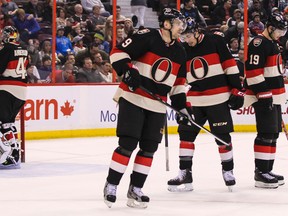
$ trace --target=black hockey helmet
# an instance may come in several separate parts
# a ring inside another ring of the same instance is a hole
[[[181,33],[184,34],[189,33],[193,33],[200,30],[198,30],[199,25],[198,24],[195,20],[195,19],[191,17],[187,17],[186,20],[186,29]]]
[[[272,13],[269,17],[267,22],[266,25],[267,27],[271,26],[277,29],[283,30],[287,30],[288,24],[288,23],[285,19],[282,14],[278,13]]]
[[[14,42],[18,40],[19,36],[18,30],[13,26],[5,26],[2,31],[2,41],[5,43]]]
[[[164,23],[165,20],[169,20],[171,23],[172,25],[175,18],[176,20],[177,18],[183,21],[185,20],[185,16],[179,11],[173,8],[164,8],[161,12],[158,18],[160,28],[161,27],[163,27]]]

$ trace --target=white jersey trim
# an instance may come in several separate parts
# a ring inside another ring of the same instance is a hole
[[[21,100],[25,101],[27,97],[27,90],[26,86],[9,85],[0,85],[0,90],[2,90],[6,91],[10,93],[14,96]]]

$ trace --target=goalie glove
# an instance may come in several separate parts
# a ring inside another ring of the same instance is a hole
[[[126,68],[124,70],[123,82],[127,84],[128,85],[130,90],[133,91],[134,91],[139,87],[141,82],[141,77],[138,68],[134,65],[130,63],[128,63]]]
[[[193,109],[190,103],[186,103],[186,107],[180,110],[179,112],[185,115],[182,115],[178,113],[176,113],[176,120],[178,124],[187,125],[191,125],[190,121],[194,121],[192,115],[193,117]]]
[[[258,100],[258,103],[260,106],[269,110],[272,110],[273,106],[273,100],[272,96],[273,96],[272,92],[268,91],[269,92],[262,92],[257,94],[256,96]]]
[[[228,103],[229,108],[233,110],[237,110],[243,106],[244,102],[244,98],[245,94],[243,90],[239,90],[235,88],[234,87],[231,91],[231,94],[229,98]]]

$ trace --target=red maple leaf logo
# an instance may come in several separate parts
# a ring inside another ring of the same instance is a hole
[[[71,116],[71,114],[74,110],[74,106],[70,106],[70,104],[67,100],[64,104],[64,106],[61,106],[61,112],[62,112],[64,116]]]

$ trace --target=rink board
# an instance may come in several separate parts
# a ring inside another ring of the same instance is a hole
[[[26,139],[37,139],[74,137],[111,136],[115,135],[118,109],[117,105],[112,99],[116,90],[119,85],[57,85],[33,86],[28,87],[27,101],[24,108],[25,130]],[[234,128],[236,132],[251,132],[255,131],[255,122],[254,111],[252,107],[240,109],[236,111],[232,111],[232,115],[235,127]],[[175,112],[168,108],[167,113],[169,132],[172,134],[177,132],[177,124],[175,120]],[[283,107],[283,116],[284,122],[288,122],[287,113],[287,103]]]

